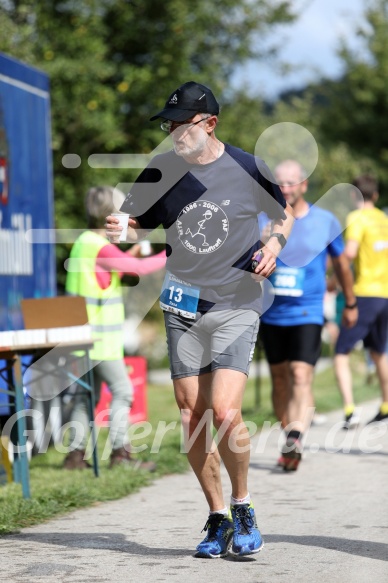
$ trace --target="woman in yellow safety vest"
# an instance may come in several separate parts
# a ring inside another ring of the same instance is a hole
[[[134,246],[127,252],[123,252],[106,238],[104,229],[105,217],[121,205],[124,195],[111,186],[100,186],[89,189],[86,198],[86,210],[88,221],[88,230],[82,233],[74,243],[67,265],[66,293],[82,296],[86,299],[88,318],[93,337],[96,341],[90,355],[93,371],[96,402],[98,402],[101,382],[106,382],[112,394],[110,417],[110,435],[112,450],[110,461],[110,467],[123,463],[140,465],[138,461],[132,458],[129,445],[126,441],[129,418],[129,411],[133,396],[132,386],[123,359],[123,337],[124,307],[121,286],[121,277],[127,273],[136,274],[142,276],[161,269],[165,266],[166,256],[164,251],[151,257],[140,259],[134,257],[139,251],[139,246]],[[64,463],[65,469],[83,469],[90,466],[85,459],[85,452],[89,429],[89,421],[86,396],[83,391],[76,392],[70,423],[69,439],[70,437],[69,452]],[[141,462],[140,467],[151,471],[155,469],[154,462]]]

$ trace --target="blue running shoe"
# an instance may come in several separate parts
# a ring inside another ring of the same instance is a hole
[[[196,557],[205,558],[217,558],[227,556],[229,546],[233,535],[233,522],[231,516],[226,516],[222,514],[210,514],[202,531],[208,531],[205,538],[196,548]]]
[[[257,526],[254,508],[252,503],[246,504],[231,506],[231,511],[234,524],[233,542],[230,551],[231,555],[242,556],[258,553],[263,547],[264,543]]]

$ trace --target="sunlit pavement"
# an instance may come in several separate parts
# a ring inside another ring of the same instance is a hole
[[[388,580],[388,504],[386,495],[388,480],[388,425],[365,427],[365,423],[377,413],[378,402],[374,401],[361,408],[361,423],[357,430],[343,431],[341,412],[330,413],[326,424],[312,427],[307,436],[304,456],[297,472],[287,473],[276,467],[278,449],[282,442],[281,432],[275,428],[264,430],[252,439],[250,490],[265,543],[262,553],[239,562],[230,558],[215,560],[196,559],[192,555],[194,548],[204,535],[201,531],[206,519],[207,509],[202,493],[192,473],[162,478],[133,496],[82,510],[0,539],[1,571],[5,581],[13,583],[63,582],[67,583],[110,582],[170,582],[199,583],[204,581],[298,583],[384,583]],[[226,496],[230,495],[227,478],[224,474]]]

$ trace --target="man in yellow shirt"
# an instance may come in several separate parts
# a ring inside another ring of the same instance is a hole
[[[371,357],[375,364],[382,395],[382,403],[377,414],[369,423],[383,421],[388,422],[388,359],[385,351],[388,332],[388,217],[380,210],[375,207],[378,196],[378,183],[371,175],[362,175],[352,183],[363,194],[364,204],[363,208],[350,213],[347,221],[345,253],[350,260],[354,261],[355,277],[354,291],[357,299],[356,304],[359,311],[358,323],[352,328],[341,327],[336,346],[334,363],[337,380],[343,398],[345,413],[345,428],[355,427],[360,421],[354,405],[352,387],[352,378],[349,363],[349,353],[358,341],[363,340],[364,347],[370,350]]]

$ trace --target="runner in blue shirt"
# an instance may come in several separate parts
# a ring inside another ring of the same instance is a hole
[[[309,204],[304,197],[309,185],[304,171],[297,161],[287,160],[276,167],[275,177],[287,201],[294,210],[295,224],[286,246],[277,259],[277,268],[270,278],[275,296],[273,304],[262,316],[260,334],[270,368],[272,383],[272,399],[275,412],[283,427],[286,439],[278,464],[286,471],[296,470],[301,459],[303,435],[310,423],[314,408],[312,389],[314,367],[319,357],[321,348],[321,331],[323,324],[323,297],[326,290],[326,267],[328,254],[332,259],[333,267],[345,295],[346,303],[343,316],[345,326],[354,326],[358,316],[357,307],[351,307],[356,301],[352,290],[353,279],[348,260],[344,254],[344,245],[339,222],[332,213]]]

